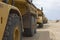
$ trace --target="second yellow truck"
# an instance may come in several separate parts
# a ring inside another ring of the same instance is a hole
[[[37,20],[38,28],[42,28],[43,26],[43,14],[42,10],[38,9],[37,10]]]

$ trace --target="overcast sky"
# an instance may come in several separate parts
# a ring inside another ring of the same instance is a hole
[[[60,0],[33,0],[33,4],[36,4],[34,5],[40,9],[42,6],[44,10],[43,9],[44,13],[49,20],[55,20],[60,19]]]

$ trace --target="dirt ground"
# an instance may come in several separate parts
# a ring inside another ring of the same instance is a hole
[[[60,40],[60,22],[53,21],[49,21],[49,23],[43,25],[45,26],[42,28],[37,29],[37,33],[32,37],[23,37],[23,40]]]

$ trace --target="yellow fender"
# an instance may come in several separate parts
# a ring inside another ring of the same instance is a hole
[[[12,9],[13,9],[20,13],[18,9],[18,8],[15,7],[4,3],[2,2],[0,2],[0,40],[2,40],[2,39],[4,32],[6,26],[9,13],[11,10]],[[22,15],[20,14],[19,14],[20,16]]]

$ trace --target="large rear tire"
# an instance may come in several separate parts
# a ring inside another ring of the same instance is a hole
[[[24,33],[22,34],[26,37],[32,37],[34,34],[34,30],[33,30],[30,28],[24,28]]]
[[[15,13],[13,13],[11,12],[8,18],[7,24],[4,32],[3,39],[1,40],[22,40],[21,35],[21,30],[22,32],[21,26],[21,22],[19,21],[21,21],[19,16]]]
[[[35,35],[37,33],[36,29],[35,27],[34,31]]]
[[[39,23],[38,29],[39,28],[43,28],[43,23]]]

